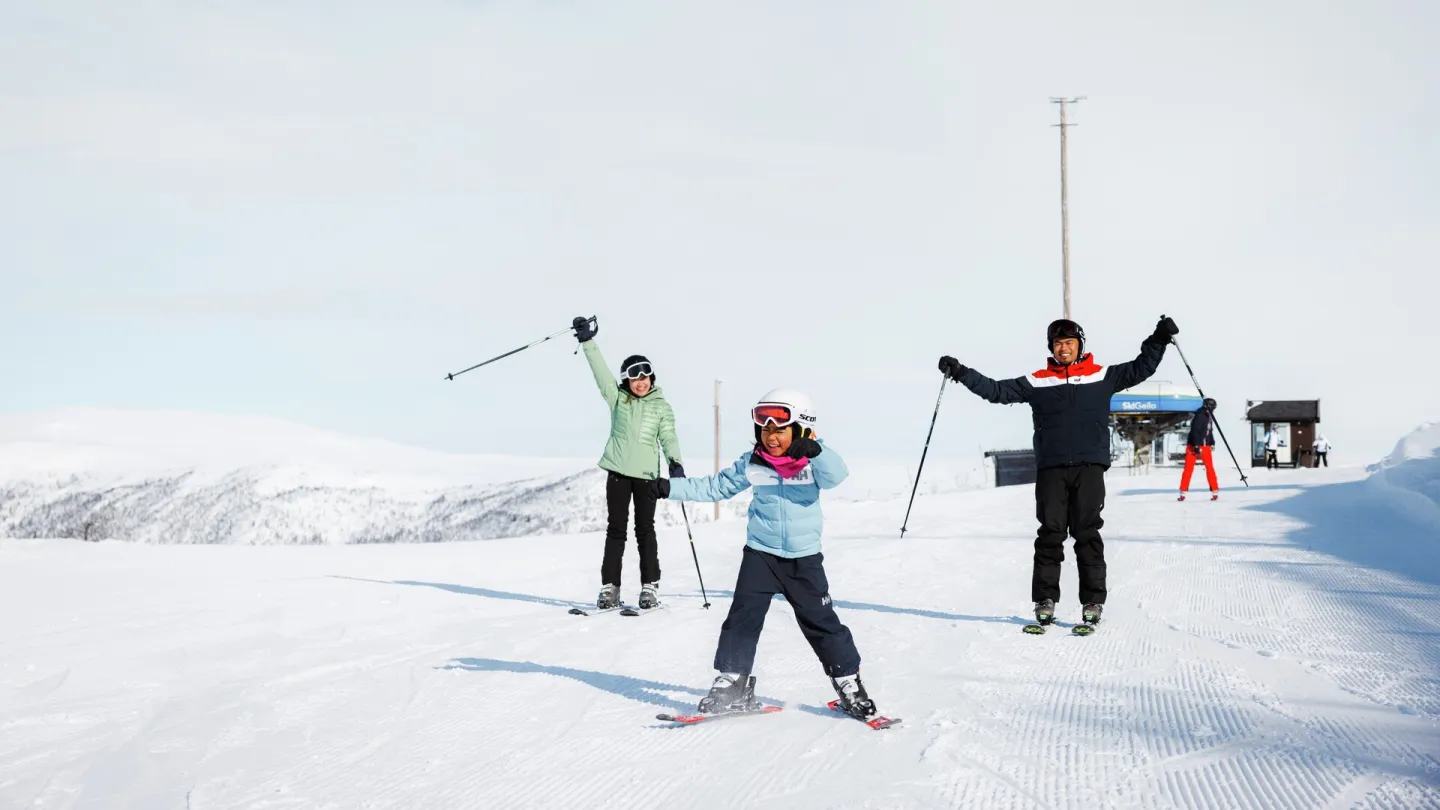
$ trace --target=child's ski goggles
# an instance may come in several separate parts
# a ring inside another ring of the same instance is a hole
[[[752,408],[752,417],[756,425],[764,427],[768,422],[773,422],[776,427],[784,427],[797,421],[796,416],[792,408],[786,405],[774,403],[762,403]]]
[[[641,377],[653,376],[653,370],[651,364],[647,362],[638,362],[622,370],[623,377],[628,380],[637,379]]]

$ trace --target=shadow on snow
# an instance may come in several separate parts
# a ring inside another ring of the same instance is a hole
[[[476,672],[495,672],[548,675],[573,680],[599,690],[630,700],[662,707],[678,714],[691,714],[695,712],[698,700],[685,704],[671,697],[671,693],[682,693],[699,697],[705,695],[708,690],[614,674],[568,667],[544,665],[526,661],[511,661],[496,659],[467,657],[454,659],[451,663],[437,669]],[[792,707],[806,713],[841,720],[847,719],[825,707],[798,704]],[[768,705],[784,705],[782,701],[757,694],[757,699]]]
[[[517,601],[563,607],[585,607],[585,603],[529,594],[517,593],[463,585],[419,581],[397,580],[381,580],[335,575],[330,578],[377,584],[396,585],[433,588],[457,594],[513,601]]]
[[[485,588],[444,583],[401,580],[378,580],[336,575],[331,578],[380,584],[433,588],[457,594],[565,607],[586,607],[585,603],[535,595],[501,591]],[[1017,617],[984,616],[952,613],[926,609],[901,607],[836,599],[832,604],[839,610],[863,610],[951,621],[1011,624],[1026,624],[1028,620]],[[712,596],[719,598],[733,598],[733,590],[709,591]],[[697,593],[675,594],[672,598],[698,599],[702,596]],[[784,599],[778,593],[775,599]]]

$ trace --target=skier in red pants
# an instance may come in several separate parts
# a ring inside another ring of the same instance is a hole
[[[1211,500],[1218,500],[1218,484],[1212,456],[1214,444],[1213,429],[1214,410],[1217,404],[1213,398],[1205,398],[1202,407],[1195,412],[1187,441],[1185,463],[1180,485],[1180,501],[1185,501],[1198,456],[1204,466],[1208,484],[1212,495]]]

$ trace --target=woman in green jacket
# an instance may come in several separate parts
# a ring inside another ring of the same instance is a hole
[[[602,588],[597,599],[597,609],[611,609],[619,606],[621,574],[630,502],[634,502],[636,539],[640,555],[642,588],[638,606],[643,610],[659,607],[658,590],[661,575],[654,519],[657,502],[647,484],[660,476],[657,442],[668,460],[670,477],[684,477],[672,410],[657,385],[653,368],[646,357],[633,354],[620,365],[623,382],[617,383],[594,340],[595,328],[587,318],[577,317],[572,324],[611,416],[611,430],[599,466],[607,471],[606,497],[608,514],[605,548],[601,571]]]

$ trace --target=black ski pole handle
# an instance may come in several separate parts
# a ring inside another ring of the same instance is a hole
[[[585,322],[592,328],[592,337],[598,334],[599,329],[598,320],[598,316],[591,315]],[[581,347],[578,345],[572,355],[580,353]]]

